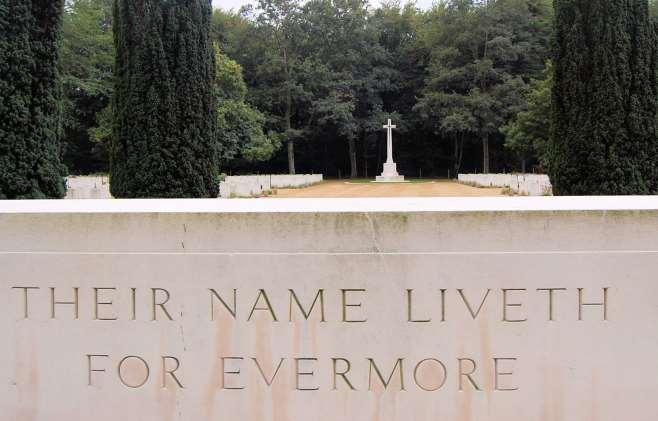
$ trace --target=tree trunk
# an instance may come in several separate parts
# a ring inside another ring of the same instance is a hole
[[[464,134],[462,133],[454,138],[454,146],[453,165],[454,173],[453,178],[458,178],[459,173],[461,169],[461,165],[463,158],[463,150]]]
[[[456,176],[454,177],[458,178],[459,173],[461,170],[461,165],[463,161],[464,143],[464,133],[461,134],[461,135],[459,147],[459,156],[457,161]]]
[[[526,172],[526,159],[524,158],[522,158],[522,173],[525,174]]]
[[[357,166],[356,143],[355,138],[350,138],[348,142],[349,149],[350,165],[350,178],[356,178],[358,175]]]
[[[489,137],[488,135],[484,135],[482,139],[483,145],[483,173],[487,175],[490,171],[489,158]]]
[[[294,175],[295,173],[295,165],[294,144],[294,140],[290,138],[287,143],[288,160],[289,168],[289,174]]]
[[[292,112],[292,101],[290,85],[290,75],[287,52],[284,47],[283,53],[284,59],[285,81],[286,89],[284,125],[286,136],[290,136]],[[295,168],[294,143],[293,139],[287,139],[288,149],[288,154],[289,174],[293,175],[296,173]]]
[[[368,149],[367,145],[366,136],[364,135],[362,136],[363,150],[364,171],[363,173],[365,178],[368,178]]]

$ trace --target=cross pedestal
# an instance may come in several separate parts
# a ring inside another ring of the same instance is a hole
[[[392,136],[392,130],[396,128],[392,123],[390,118],[387,125],[383,126],[384,129],[387,129],[387,161],[383,165],[383,171],[381,175],[376,177],[376,182],[405,182],[404,176],[398,174],[397,170],[397,166],[393,159]]]

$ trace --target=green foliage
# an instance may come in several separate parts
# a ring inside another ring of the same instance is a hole
[[[91,142],[95,145],[97,145],[93,150],[94,153],[98,155],[103,162],[109,162],[108,147],[111,143],[113,133],[114,115],[112,104],[109,105],[96,114],[96,125],[88,130],[88,135]]]
[[[110,136],[104,136],[100,142],[90,134],[100,129],[96,125],[98,120],[112,117],[107,113],[102,118],[98,115],[108,108],[114,88],[114,50],[112,28],[112,0],[72,0],[67,3],[63,19],[60,69],[64,92],[63,102],[64,116],[64,160],[72,173],[92,173],[108,170],[107,148]]]
[[[519,155],[522,160],[526,162],[537,159],[542,168],[547,168],[550,162],[549,149],[551,130],[552,91],[554,82],[554,74],[553,63],[548,61],[542,79],[531,81],[531,88],[527,95],[527,109],[517,114],[502,130],[506,137],[505,146]]]
[[[556,0],[556,50],[553,122],[555,127],[551,150],[550,174],[555,193],[561,195],[584,194],[649,194],[658,190],[658,152],[656,134],[656,99],[658,94],[656,80],[656,36],[653,24],[650,19],[646,0],[618,1],[591,0],[587,2]]]
[[[60,161],[60,129],[61,111],[59,107],[60,88],[58,84],[57,62],[63,0],[5,0],[0,5],[0,199],[27,199],[60,198],[65,195],[64,177],[67,171]]]
[[[275,135],[267,136],[264,132],[264,126],[267,120],[263,114],[246,103],[247,88],[243,78],[241,65],[222,54],[218,47],[215,47],[215,58],[217,65],[216,88],[218,100],[218,121],[217,140],[219,151],[219,156],[223,166],[230,166],[241,163],[243,161],[249,163],[268,160],[280,146],[280,137]]]
[[[349,164],[349,173],[352,178],[357,177],[357,145],[367,141],[373,133],[379,133],[385,117],[391,115],[386,111],[385,97],[396,89],[392,79],[399,75],[394,68],[390,53],[380,42],[378,26],[379,20],[369,19],[367,3],[361,0],[312,0],[304,5],[299,23],[305,35],[299,49],[304,52],[305,61],[294,70],[306,72],[310,76],[297,78],[298,85],[304,89],[297,91],[297,95],[306,101],[306,123],[314,128],[315,133],[319,132],[331,136],[333,140],[347,145]]]
[[[263,114],[241,101],[233,101],[229,100],[221,104],[218,110],[218,132],[217,137],[219,145],[220,159],[228,164],[237,160],[243,160],[247,162],[264,161],[268,160],[280,146],[280,141],[278,137],[265,135],[263,131],[265,120]]]
[[[237,62],[231,59],[220,51],[218,46],[215,46],[216,74],[216,79],[215,83],[217,91],[218,99],[223,100],[229,100],[242,101],[246,98],[247,88],[243,75],[242,68]]]
[[[115,127],[110,154],[111,161],[110,170],[111,192],[116,197],[216,197],[218,193],[219,161],[216,142],[217,106],[214,89],[215,79],[215,65],[212,43],[210,39],[211,5],[207,0],[173,0],[165,2],[153,0],[115,0],[115,40],[116,52]]]
[[[225,54],[242,65],[248,90],[247,101],[266,116],[266,131],[278,132],[288,145],[288,157],[276,153],[272,161],[256,168],[281,170],[285,161],[310,172],[319,168],[326,174],[372,175],[380,170],[385,154],[385,134],[381,127],[389,116],[397,122],[395,155],[402,171],[415,172],[422,166],[426,174],[445,175],[445,165],[453,165],[458,171],[462,158],[472,168],[480,156],[471,146],[492,139],[492,161],[499,168],[518,163],[516,157],[502,148],[503,136],[500,130],[514,115],[527,107],[525,93],[531,80],[539,77],[549,55],[552,15],[551,0],[446,1],[438,3],[432,11],[423,12],[410,3],[403,7],[396,1],[389,1],[374,10],[363,0],[314,0],[303,3],[293,0],[262,0],[255,11],[245,8],[238,12],[215,11],[213,33]]]
[[[209,22],[198,16],[202,1],[169,1],[117,2],[135,25],[116,28],[125,61],[119,63],[119,96],[114,107],[109,103],[114,90],[111,0],[69,0],[64,14],[61,71],[65,97],[61,104],[65,137],[65,161],[74,173],[100,171],[107,165],[105,146],[111,143],[118,173],[112,180],[130,196],[205,195],[218,163],[232,172],[321,171],[327,175],[371,176],[380,170],[385,154],[385,134],[381,127],[389,116],[397,123],[395,155],[402,173],[436,175],[486,169],[508,171],[523,168],[522,162],[542,166],[569,183],[586,173],[608,192],[618,191],[602,174],[632,186],[645,179],[646,186],[629,192],[654,191],[654,145],[646,139],[656,123],[648,120],[656,95],[648,63],[654,61],[654,34],[646,29],[645,1],[559,1],[582,15],[560,12],[557,45],[566,56],[566,65],[556,63],[556,74],[571,78],[559,92],[581,98],[563,102],[560,129],[572,133],[547,149],[550,79],[541,75],[549,55],[554,16],[551,0],[440,0],[429,12],[391,0],[374,9],[362,0],[260,0],[255,6],[233,11],[215,10]],[[204,73],[212,59],[196,53],[207,38],[187,38],[185,22],[202,22],[190,32],[209,29],[213,39],[221,48],[213,81],[189,75]],[[210,135],[203,116],[210,116],[221,130]],[[585,165],[586,170],[563,170],[559,163]],[[649,1],[649,12],[657,20],[658,0]],[[151,191],[140,190],[130,183],[157,186]],[[12,80],[20,81],[30,73],[18,71]],[[160,191],[170,184],[177,193]],[[599,141],[575,133],[592,133]],[[212,158],[213,170],[202,170]],[[602,72],[586,80],[594,68]],[[583,25],[585,35],[579,37],[578,25]],[[151,176],[138,175],[143,168]]]
[[[537,0],[533,1],[501,0],[481,3],[469,0],[438,3],[428,16],[427,28],[422,36],[430,55],[428,70],[429,75],[421,98],[415,108],[429,123],[434,131],[444,136],[462,140],[466,138],[483,143],[483,172],[489,172],[489,139],[499,134],[503,126],[526,105],[523,95],[528,80],[540,72],[548,52],[550,32],[551,10],[547,1]],[[455,172],[459,171],[461,153],[459,144],[455,141]]]
[[[72,0],[67,5],[63,19],[61,55],[62,80],[64,85],[67,89],[80,91],[88,96],[100,96],[109,97],[113,90],[113,78],[114,52],[112,28],[112,0]]]

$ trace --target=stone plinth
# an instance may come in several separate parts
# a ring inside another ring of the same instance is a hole
[[[376,182],[404,182],[404,176],[399,175],[397,171],[397,166],[395,162],[387,162],[383,164],[383,173],[379,176],[376,177]]]
[[[658,197],[537,198],[401,199],[319,199],[44,201],[0,202],[0,409],[0,420],[40,421],[193,420],[268,421],[433,421],[438,420],[653,421],[658,419],[658,305]]]

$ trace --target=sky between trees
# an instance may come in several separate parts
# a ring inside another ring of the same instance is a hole
[[[213,6],[216,8],[221,8],[225,10],[229,10],[232,9],[237,11],[241,7],[245,5],[258,3],[252,0],[213,0]],[[417,0],[416,4],[418,8],[425,10],[429,9],[433,5],[433,0]],[[375,6],[379,6],[382,2],[382,0],[374,0],[370,3]],[[407,3],[403,1],[402,4]]]

